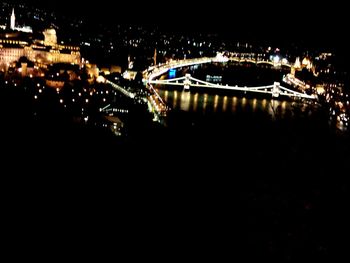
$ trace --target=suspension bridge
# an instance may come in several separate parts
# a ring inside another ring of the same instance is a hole
[[[285,87],[281,86],[279,82],[275,82],[271,85],[254,87],[244,87],[224,85],[211,83],[209,82],[194,78],[190,74],[186,74],[185,76],[177,78],[169,79],[161,79],[163,80],[156,79],[151,79],[147,82],[150,84],[162,85],[183,86],[184,90],[188,90],[192,87],[199,87],[224,90],[240,91],[245,93],[250,92],[258,93],[271,94],[273,98],[277,98],[280,96],[294,97],[308,99],[316,99],[315,95],[310,95],[292,90]]]

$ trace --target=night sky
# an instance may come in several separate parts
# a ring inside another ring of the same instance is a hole
[[[189,31],[222,32],[230,36],[234,35],[254,37],[258,39],[267,38],[280,38],[289,39],[291,33],[295,37],[321,41],[325,39],[334,42],[338,41],[339,33],[345,32],[346,18],[344,3],[338,4],[334,2],[330,3],[313,5],[304,1],[284,1],[279,4],[264,1],[257,4],[250,1],[232,1],[229,6],[226,1],[221,0],[213,2],[191,5],[186,1],[167,1],[162,3],[146,1],[139,3],[128,1],[94,1],[90,3],[84,1],[56,0],[52,1],[40,0],[15,0],[19,2],[25,2],[32,5],[41,6],[77,17],[81,16],[93,21],[97,19],[102,22],[115,23],[155,24],[177,30],[185,28]]]

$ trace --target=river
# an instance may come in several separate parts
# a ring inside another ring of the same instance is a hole
[[[185,91],[180,87],[159,85],[155,87],[159,94],[170,108],[173,115],[179,112],[191,114],[192,116],[201,115],[221,116],[244,115],[248,115],[252,116],[257,115],[273,120],[277,118],[281,119],[299,118],[296,116],[305,115],[310,116],[319,110],[318,104],[312,101],[300,100],[294,100],[287,98],[272,99],[271,95],[251,94],[244,94],[240,92],[217,90],[211,90],[207,88],[193,88],[192,86],[190,91]],[[289,68],[275,69],[270,66],[249,64],[239,64],[234,61],[229,63],[214,63],[197,66],[187,67],[170,71],[160,78],[167,79],[183,76],[185,73],[189,73],[196,78],[206,81],[223,84],[243,86],[256,86],[269,85],[279,81],[282,85],[286,86],[282,81],[283,75],[289,72]]]

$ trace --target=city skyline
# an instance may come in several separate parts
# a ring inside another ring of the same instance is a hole
[[[152,5],[148,2],[132,5],[125,2],[117,2],[115,7],[109,3],[90,4],[65,0],[48,2],[43,0],[16,0],[16,2],[41,7],[76,18],[80,17],[94,23],[98,22],[112,24],[141,24],[156,25],[166,30],[192,32],[219,33],[229,38],[264,40],[274,40],[279,39],[289,41],[294,39],[308,41],[312,43],[321,42],[331,46],[344,46],[349,42],[345,39],[338,41],[339,35],[346,24],[346,14],[342,4],[328,3],[327,6],[322,5],[306,5],[303,1],[295,2],[285,6],[267,2],[256,4],[252,4],[248,2],[233,2],[231,7],[224,2],[216,2],[216,6],[209,5],[190,5],[180,1],[174,2],[166,6]]]

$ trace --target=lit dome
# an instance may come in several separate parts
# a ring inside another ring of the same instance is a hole
[[[44,43],[47,46],[53,46],[57,44],[57,37],[56,30],[52,28],[48,29],[46,29],[43,33],[45,38]]]

